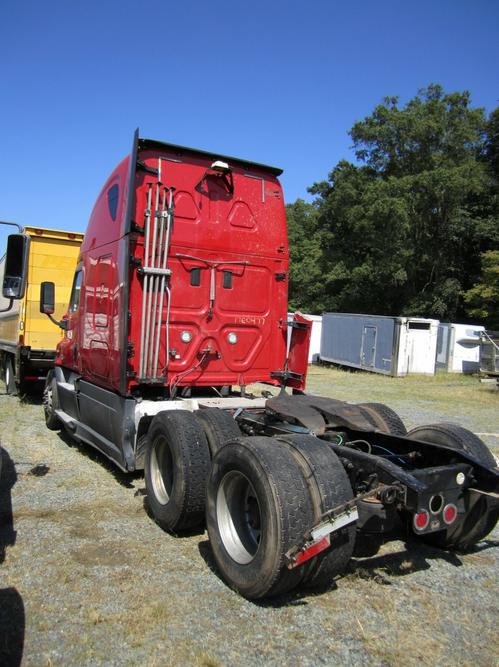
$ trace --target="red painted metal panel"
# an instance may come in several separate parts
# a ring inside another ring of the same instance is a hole
[[[158,297],[157,311],[161,324],[158,342],[158,375],[163,385],[196,386],[245,385],[258,381],[278,384],[270,373],[283,368],[286,355],[288,250],[284,204],[281,187],[274,172],[256,165],[230,164],[230,176],[211,169],[212,158],[204,154],[159,146],[152,149],[147,144],[138,154],[140,164],[135,173],[135,197],[129,246],[124,235],[129,157],[121,162],[106,183],[94,207],[81,253],[84,278],[79,308],[69,315],[70,324],[59,362],[70,366],[92,382],[118,390],[120,386],[121,309],[124,302],[123,289],[129,289],[128,348],[128,393],[139,383],[144,276],[141,272],[145,257],[145,221],[149,190],[153,188],[151,219],[154,223],[156,188],[160,187],[160,203],[165,188],[175,188],[173,199],[175,213],[167,264],[172,274],[166,281],[171,297],[165,292],[161,312]],[[108,198],[109,189],[117,184],[119,189],[116,219],[112,219]],[[301,366],[301,355],[296,344],[292,348],[293,360]],[[168,332],[165,323],[169,313]],[[192,278],[197,269],[198,280]]]
[[[200,385],[247,384],[257,381],[275,382],[269,374],[280,367],[285,353],[285,328],[281,325],[286,316],[287,282],[277,280],[275,274],[289,271],[284,206],[280,185],[274,175],[263,172],[248,173],[242,166],[232,165],[233,194],[220,176],[210,171],[211,160],[204,157],[143,151],[138,158],[151,169],[158,169],[161,159],[161,179],[166,187],[174,187],[175,216],[168,265],[172,272],[170,282],[171,292],[169,356],[164,345],[166,337],[162,331],[158,365],[163,370],[166,366],[166,384],[179,381],[179,385]],[[140,317],[142,298],[142,278],[133,271],[130,309],[132,313],[131,339],[136,342],[140,337]],[[156,187],[157,177],[147,173],[140,176],[136,199],[135,221],[142,225],[150,182]],[[144,236],[139,236],[135,246],[135,257],[140,262],[144,256]],[[139,349],[131,361],[131,370],[138,374]],[[199,270],[199,285],[191,285],[191,272],[194,268]],[[224,272],[230,272],[230,286],[224,286]],[[193,339],[183,343],[181,334],[187,331]],[[167,305],[165,300],[162,316],[163,328],[166,320]],[[238,338],[235,344],[229,342],[230,333]]]
[[[312,321],[297,312],[293,317],[293,321],[302,326],[302,328],[292,328],[291,341],[287,367],[289,371],[296,373],[302,376],[303,380],[291,380],[288,382],[289,386],[299,389],[304,389],[306,381],[306,376],[308,368],[308,359],[312,327]]]

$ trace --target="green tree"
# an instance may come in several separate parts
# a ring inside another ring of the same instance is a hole
[[[406,279],[403,244],[407,214],[404,201],[394,183],[378,179],[370,167],[358,167],[343,160],[330,174],[328,183],[316,184],[310,191],[319,195],[319,224],[322,230],[321,242],[322,252],[321,272],[323,293],[327,303],[327,309],[338,311],[391,313],[396,309],[397,291]]]
[[[323,299],[321,280],[321,232],[318,226],[318,217],[317,210],[313,205],[299,199],[295,202],[287,206],[286,210],[290,252],[290,263],[289,308],[306,312],[321,312],[325,306]]]
[[[499,329],[499,250],[489,251],[482,254],[482,275],[480,281],[464,294],[464,299],[467,305],[467,311],[470,317],[476,318],[486,321],[488,326],[492,329]]]
[[[300,267],[292,279],[292,295],[311,308],[321,305],[327,310],[432,316],[453,319],[464,316],[463,293],[471,288],[480,275],[480,254],[496,247],[499,239],[497,209],[493,195],[493,145],[486,133],[495,117],[487,123],[484,110],[470,107],[469,92],[445,94],[441,86],[431,85],[401,108],[397,98],[387,98],[367,117],[350,130],[358,163],[339,162],[326,180],[312,186],[309,191],[315,195],[312,228],[303,223],[300,211],[293,211],[293,225],[300,219],[303,231],[291,233],[292,256]],[[294,247],[305,233],[304,248]],[[306,264],[306,257],[313,258],[313,268]],[[317,239],[309,238],[313,230]]]
[[[499,108],[497,108],[490,114],[486,129],[487,134],[485,147],[486,151],[486,159],[489,164],[497,183],[499,180]]]

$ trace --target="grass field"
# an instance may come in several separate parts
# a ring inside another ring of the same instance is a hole
[[[476,376],[458,374],[438,373],[434,376],[411,375],[401,378],[396,378],[370,373],[341,370],[314,365],[309,367],[308,380],[308,390],[316,394],[333,397],[350,402],[374,402],[385,403],[397,411],[409,429],[424,423],[434,423],[438,421],[449,421],[458,423],[476,432],[486,434],[482,437],[490,446],[497,449],[499,445],[499,392],[495,384],[481,383]]]
[[[475,400],[490,406],[497,406],[497,400],[499,393],[495,385],[488,383],[481,383],[477,376],[439,372],[435,376],[417,375],[411,375],[397,378],[379,374],[356,371],[350,371],[316,365],[310,365],[308,376],[309,389],[315,392],[342,392],[341,398],[347,399],[350,394],[354,396],[354,400],[359,396],[365,396],[366,392],[386,401],[390,399],[403,400],[420,399],[424,396],[429,400],[444,404]]]

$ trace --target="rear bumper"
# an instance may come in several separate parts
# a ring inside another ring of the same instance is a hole
[[[33,349],[29,347],[20,347],[18,350],[19,380],[28,382],[43,381],[46,377],[49,370],[53,368],[56,354],[55,350],[47,350]]]

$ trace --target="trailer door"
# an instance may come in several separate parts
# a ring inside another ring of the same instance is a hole
[[[408,321],[408,329],[409,373],[434,374],[435,370],[435,364],[437,337],[437,325],[430,321]]]
[[[375,363],[376,350],[377,328],[376,326],[369,325],[365,325],[363,330],[361,348],[361,366],[369,368],[374,367]]]
[[[436,366],[443,369],[448,370],[448,366],[450,351],[450,337],[451,327],[444,325],[439,325],[437,336],[437,343]]]

